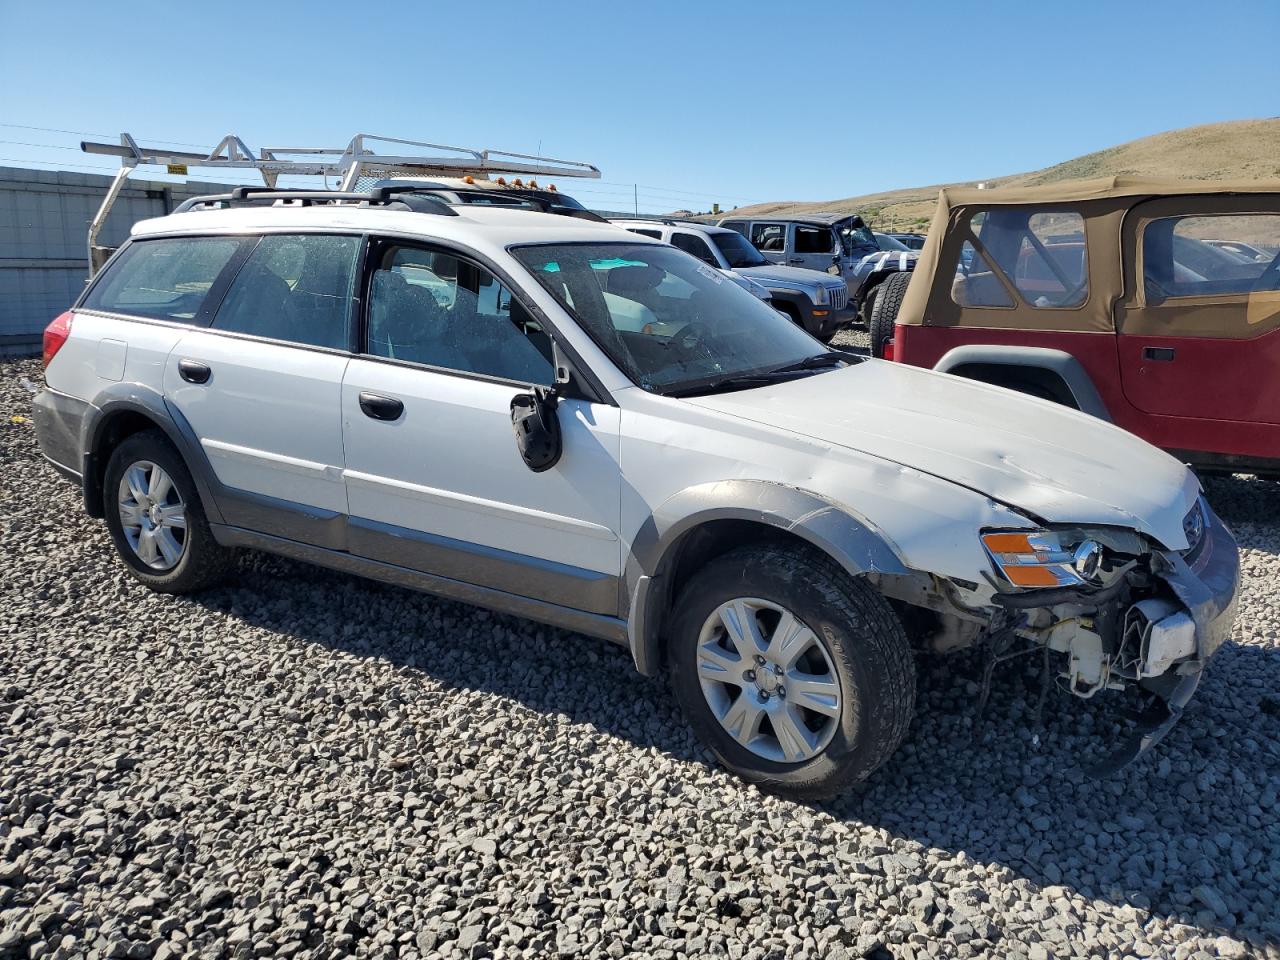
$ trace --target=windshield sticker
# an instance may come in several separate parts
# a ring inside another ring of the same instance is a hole
[[[702,264],[697,267],[698,273],[711,280],[718,285],[722,283],[725,279],[724,275],[708,265]]]

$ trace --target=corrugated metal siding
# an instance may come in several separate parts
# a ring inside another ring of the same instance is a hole
[[[77,297],[87,277],[87,228],[112,180],[109,176],[0,167],[0,346],[37,342],[45,325]],[[117,202],[102,234],[102,243],[116,246],[126,238],[133,222],[164,214],[188,197],[213,192],[226,192],[226,185],[203,183],[175,184],[131,178]]]

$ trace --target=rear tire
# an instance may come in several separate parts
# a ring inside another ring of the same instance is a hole
[[[668,647],[672,687],[692,728],[729,770],[766,790],[801,800],[828,797],[869,776],[897,749],[906,734],[914,709],[915,667],[905,630],[889,603],[864,580],[853,578],[828,558],[802,547],[742,547],[712,561],[692,577],[678,599]]]
[[[889,276],[879,285],[869,319],[870,350],[872,357],[883,358],[885,344],[893,338],[896,319],[912,275],[910,272],[898,272]]]
[[[220,582],[234,563],[234,552],[215,542],[193,479],[180,454],[160,430],[147,430],[127,437],[112,453],[105,470],[103,489],[104,516],[115,547],[133,577],[156,592],[182,594],[203,590]]]

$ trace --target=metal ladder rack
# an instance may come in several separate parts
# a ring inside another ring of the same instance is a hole
[[[115,249],[97,245],[100,232],[127,179],[139,165],[163,165],[170,174],[186,175],[189,167],[234,170],[257,170],[267,188],[275,189],[280,175],[338,178],[338,192],[353,192],[362,178],[384,179],[396,176],[464,176],[519,175],[599,179],[601,171],[592,164],[489,149],[475,149],[364,134],[356,134],[345,147],[263,147],[256,156],[239,136],[228,134],[208,153],[141,147],[131,135],[122,132],[119,144],[82,141],[80,147],[85,153],[119,157],[121,164],[88,231],[88,249],[91,278]],[[378,153],[373,145],[391,145],[393,152]]]

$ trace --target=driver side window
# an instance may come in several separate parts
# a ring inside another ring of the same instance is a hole
[[[551,338],[515,297],[484,267],[448,252],[419,246],[383,245],[370,279],[366,350],[367,354],[464,373],[473,373],[526,384],[550,385],[554,380]]]

